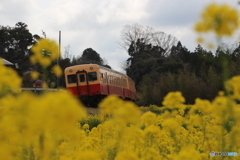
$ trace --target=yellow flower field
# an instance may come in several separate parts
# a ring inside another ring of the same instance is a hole
[[[80,159],[87,160],[91,159],[108,160],[128,160],[126,159],[137,160],[160,159],[164,160],[193,159],[199,160],[212,159],[209,152],[236,152],[240,153],[240,105],[235,101],[239,99],[240,89],[239,85],[240,81],[239,75],[226,82],[228,90],[231,94],[224,96],[222,92],[211,102],[206,100],[196,99],[196,103],[192,106],[184,105],[184,99],[180,92],[173,92],[168,94],[163,101],[163,107],[152,106],[152,109],[158,110],[160,114],[156,114],[145,109],[145,107],[138,107],[134,103],[124,101],[114,96],[110,96],[99,104],[100,112],[97,116],[86,115],[85,107],[67,92],[63,91],[46,93],[41,95],[36,95],[26,92],[20,94],[16,92],[10,92],[10,90],[17,91],[21,86],[14,83],[5,83],[5,79],[0,80],[1,87],[6,89],[1,91],[0,106],[0,151],[1,159],[38,160],[76,160]],[[11,69],[1,65],[0,73],[10,75],[9,78],[18,78]],[[238,159],[240,156],[234,156],[230,159]],[[220,159],[223,157],[215,156],[214,159]],[[95,126],[91,126],[94,120],[96,122]],[[5,72],[9,69],[9,74]]]

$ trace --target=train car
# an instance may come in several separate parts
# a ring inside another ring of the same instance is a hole
[[[75,97],[79,97],[83,103],[89,106],[95,106],[105,97],[113,94],[118,96],[124,99],[136,101],[136,93],[135,84],[133,80],[126,75],[122,73],[113,70],[96,64],[83,64],[81,65],[77,65],[66,68],[64,72],[65,73],[66,89],[72,93]]]

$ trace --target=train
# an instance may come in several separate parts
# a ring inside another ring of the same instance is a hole
[[[109,95],[115,95],[122,98],[122,99],[127,100],[136,101],[136,90],[134,81],[131,78],[124,74],[106,67],[96,64],[83,64],[79,65],[76,65],[68,67],[64,70],[66,87],[67,90],[72,93],[73,96],[77,97],[87,106],[96,107],[100,101]]]

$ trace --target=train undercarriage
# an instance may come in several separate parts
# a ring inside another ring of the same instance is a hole
[[[98,95],[90,96],[87,95],[79,97],[79,100],[87,107],[91,107],[95,108],[99,106],[98,105],[103,99],[107,97],[106,95]]]
[[[79,98],[79,99],[83,104],[84,105],[87,107],[97,108],[99,104],[103,99],[107,97],[107,95],[97,95],[91,96],[85,95],[80,97]],[[125,98],[125,99],[122,100],[131,101],[135,101],[129,98]],[[121,98],[120,95],[119,98]]]

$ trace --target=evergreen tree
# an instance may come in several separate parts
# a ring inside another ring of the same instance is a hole
[[[25,71],[29,69],[31,65],[29,59],[30,52],[29,48],[35,41],[37,37],[37,35],[32,35],[27,28],[27,24],[20,22],[18,22],[15,27],[8,27],[0,26],[0,57],[4,58],[11,62],[15,64],[17,64],[18,70],[17,70],[20,75]]]
[[[82,64],[87,63],[91,63],[96,64],[103,65],[103,60],[97,52],[91,48],[88,48],[84,50],[82,56],[81,55],[80,60]]]

